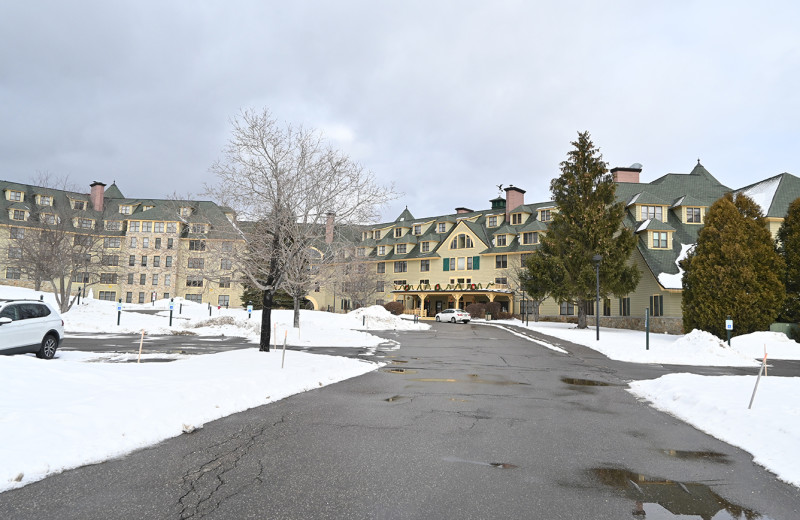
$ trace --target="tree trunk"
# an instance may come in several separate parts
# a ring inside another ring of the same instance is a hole
[[[539,301],[532,301],[533,305],[532,306],[532,312],[534,319],[535,323],[539,321],[540,309],[541,302]]]
[[[296,295],[293,296],[294,315],[293,324],[294,328],[300,328],[300,297]]]
[[[586,329],[587,327],[586,311],[587,307],[587,301],[582,299],[577,301],[578,313],[578,329]]]
[[[262,294],[262,317],[259,350],[263,352],[270,352],[271,318],[271,311],[273,303],[273,292],[265,289]]]

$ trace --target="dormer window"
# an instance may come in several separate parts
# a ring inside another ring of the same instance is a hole
[[[454,238],[451,242],[450,248],[455,249],[472,248],[473,244],[472,240],[470,236],[465,234],[460,234]]]
[[[522,223],[522,214],[520,213],[515,213],[511,215],[512,219],[512,225],[518,225]]]
[[[697,207],[686,207],[686,223],[695,223],[699,224],[702,223],[702,213],[701,208]]]
[[[430,250],[430,242],[425,241],[427,242],[422,242],[420,246],[420,251],[424,253],[429,252]]]
[[[121,221],[106,221],[106,230],[111,231],[121,231]]]
[[[395,252],[398,254],[405,254],[407,251],[407,244],[397,244],[395,247]]]
[[[444,223],[438,223],[437,230],[438,233],[445,233],[446,231],[446,224]]]
[[[547,222],[551,220],[551,211],[550,209],[546,209],[544,210],[540,210],[540,221],[545,222]]]
[[[191,215],[192,211],[190,207],[181,207],[179,210],[179,215],[184,217],[189,216]]]
[[[38,198],[39,199],[38,204],[44,206],[52,206],[53,201],[51,196],[47,196],[39,195]]]
[[[499,234],[501,235],[496,235],[495,240],[495,245],[498,246],[506,246],[507,244],[507,236],[504,234]]]
[[[143,207],[143,211],[146,211],[151,209],[155,207],[152,205],[146,205],[144,206]]]
[[[120,205],[119,208],[119,213],[121,214],[130,215],[132,212],[133,206],[129,205]]]
[[[662,221],[663,211],[663,206],[646,206],[642,205],[641,208],[641,220],[653,219],[654,220]]]
[[[374,233],[374,238],[377,240],[381,238],[381,230],[375,230]]]
[[[489,216],[487,220],[487,226],[490,227],[497,227],[497,216]]]
[[[522,243],[526,245],[537,244],[539,241],[538,232],[526,232],[522,234]]]
[[[54,214],[48,213],[43,213],[40,218],[42,222],[49,225],[53,225],[56,223],[56,219]]]
[[[356,256],[360,257],[364,257],[365,255],[365,248],[362,247],[358,247],[356,251]]]
[[[8,190],[7,193],[7,200],[12,201],[22,201],[23,199],[23,193],[20,191],[12,190]]]
[[[652,248],[657,249],[668,249],[668,232],[656,232],[658,231],[652,233]]]
[[[14,220],[18,220],[23,221],[27,219],[27,212],[24,210],[13,209],[15,210],[12,210],[11,218]]]
[[[403,232],[402,228],[395,228],[394,232],[394,236],[397,238],[402,236]]]
[[[72,204],[73,209],[77,210],[82,211],[86,209],[86,202],[81,200],[74,200],[73,199]]]
[[[382,246],[378,246],[378,255],[380,255],[382,256],[386,254],[386,246],[380,245]]]
[[[80,218],[77,221],[77,227],[83,229],[92,229],[94,226],[94,221],[90,219]]]
[[[422,234],[421,225],[414,225],[413,228],[413,233],[414,235],[418,235]]]

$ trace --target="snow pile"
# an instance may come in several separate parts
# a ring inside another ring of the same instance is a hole
[[[51,474],[118,456],[201,427],[204,423],[244,410],[372,371],[381,365],[352,359],[286,351],[285,368],[281,369],[282,354],[270,354],[248,349],[210,355],[194,356],[166,363],[108,363],[132,358],[127,356],[59,351],[54,360],[46,362],[29,355],[0,356],[0,392],[4,396],[0,406],[0,491],[22,486]],[[45,441],[55,433],[58,442]],[[47,398],[31,399],[32,394]]]
[[[731,340],[732,347],[736,350],[751,357],[758,358],[762,358],[766,351],[768,359],[785,359],[800,360],[800,344],[789,338],[784,333],[765,331],[767,332],[757,332],[746,335],[733,337]]]
[[[682,289],[682,279],[684,271],[680,266],[680,262],[687,257],[690,251],[694,248],[696,244],[681,244],[681,251],[675,262],[678,269],[678,273],[674,274],[660,273],[658,276],[659,283],[666,289]]]
[[[776,192],[780,184],[781,176],[776,176],[778,177],[771,178],[756,184],[747,189],[736,192],[747,196],[754,200],[760,207],[764,215],[767,215],[770,208],[775,197]]]
[[[717,357],[723,363],[734,358],[739,358],[743,361],[747,361],[747,364],[753,364],[753,358],[735,350],[728,346],[727,343],[710,333],[696,329],[687,334],[679,337],[673,344],[674,349],[685,352],[689,351],[693,352],[695,356],[700,356],[707,359]]]
[[[776,473],[779,479],[800,487],[800,467],[797,463],[800,459],[800,412],[793,397],[797,395],[799,389],[798,378],[762,377],[754,401],[752,409],[748,409],[757,376],[719,376],[713,377],[688,374],[670,374],[654,380],[634,382],[630,384],[630,390],[634,395],[652,402],[657,409],[667,412],[726,442],[744,449],[752,454],[755,462]]]
[[[412,316],[401,317],[393,315],[382,306],[375,305],[368,307],[360,308],[349,313],[347,316],[357,322],[357,328],[364,330],[429,330],[431,326],[422,322],[414,323]]]

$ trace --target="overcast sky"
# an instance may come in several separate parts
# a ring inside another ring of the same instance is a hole
[[[164,198],[174,193],[198,195],[214,178],[208,171],[230,135],[229,119],[243,108],[269,108],[276,119],[318,129],[385,183],[393,182],[403,195],[383,211],[383,220],[394,220],[406,205],[416,217],[450,213],[458,206],[484,210],[498,193],[496,184],[513,184],[527,190],[526,202],[550,200],[549,185],[579,131],[588,130],[610,167],[642,163],[644,182],[668,173],[688,173],[698,160],[723,183],[735,189],[786,171],[800,176],[800,6],[799,2],[487,1],[166,1],[31,1],[3,1],[0,20],[0,179],[28,182],[39,172],[48,172],[86,187],[94,180],[116,184],[127,197]]]

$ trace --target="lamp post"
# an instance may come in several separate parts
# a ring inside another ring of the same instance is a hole
[[[600,263],[602,259],[602,255],[595,254],[592,259],[595,263],[596,277],[596,306],[595,310],[596,330],[596,340],[599,341],[599,323],[600,315],[599,301],[600,290],[599,273],[599,269]]]

